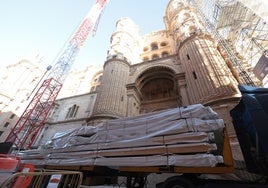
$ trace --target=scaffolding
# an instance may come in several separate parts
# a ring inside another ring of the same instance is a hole
[[[263,56],[268,57],[268,26],[265,21],[266,17],[262,17],[256,13],[257,9],[255,4],[255,12],[244,4],[246,0],[196,0],[189,0],[192,5],[197,8],[198,12],[205,24],[205,30],[214,37],[225,54],[227,54],[228,60],[236,72],[237,78],[240,83],[253,86],[257,86],[266,85],[263,78],[263,83],[261,83],[253,73],[253,69],[261,58]],[[264,75],[264,77],[268,77],[268,75]],[[262,4],[258,4],[259,7]]]

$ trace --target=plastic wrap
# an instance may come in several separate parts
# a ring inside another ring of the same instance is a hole
[[[190,132],[209,132],[224,128],[224,124],[222,119],[207,120],[203,120],[195,118],[191,118],[187,119],[170,119],[166,121],[162,120],[161,123],[157,122],[156,123],[148,122],[142,125],[137,125],[133,122],[134,123],[127,125],[118,123],[117,128],[119,129],[110,129],[111,124],[107,123],[103,123],[95,127],[87,126],[76,129],[72,132],[68,132],[68,134],[63,134],[59,137],[54,138],[46,145],[47,149],[49,147],[55,148],[54,149],[90,143],[98,143],[121,142],[128,142],[142,140],[156,136],[161,135],[178,134]]]
[[[187,156],[181,155],[173,155],[169,156],[168,161],[168,165],[177,166],[181,166],[190,167],[195,165],[193,164],[195,164],[200,167],[202,166],[203,167],[207,166],[210,167],[215,167],[217,164],[222,163],[223,163],[223,157],[218,155],[206,154],[198,154],[194,155],[185,155]]]
[[[163,165],[186,166],[213,166],[223,162],[222,157],[218,155],[213,155],[211,151],[216,151],[221,154],[215,140],[222,141],[222,138],[217,138],[214,136],[220,137],[224,135],[220,134],[224,127],[224,123],[211,108],[197,104],[195,105],[146,114],[134,117],[105,121],[96,126],[86,126],[56,134],[52,140],[46,146],[41,149],[24,151],[20,153],[24,161],[39,165],[85,165],[114,166],[156,166]]]

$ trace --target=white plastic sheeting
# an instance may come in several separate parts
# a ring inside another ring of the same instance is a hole
[[[213,167],[220,163],[223,163],[223,159],[217,146],[218,142],[224,139],[215,137],[223,137],[221,133],[224,127],[224,123],[210,107],[205,107],[199,104],[189,106],[171,109],[127,118],[105,121],[96,126],[87,126],[56,134],[52,140],[45,146],[41,149],[25,151],[21,153],[22,159],[26,162],[38,165],[88,165],[111,166],[160,166],[164,165],[183,166],[191,167],[192,166],[206,166]],[[217,151],[217,155],[213,155],[214,151]]]

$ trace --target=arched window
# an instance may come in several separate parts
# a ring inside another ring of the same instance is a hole
[[[196,26],[189,26],[189,31],[190,35],[196,34],[197,28]]]
[[[184,13],[183,15],[185,19],[186,17],[186,19],[191,17],[192,16],[188,13]]]
[[[166,57],[170,54],[169,53],[165,51],[164,52],[163,51],[161,55],[162,57]]]
[[[171,80],[168,78],[157,78],[148,82],[144,85],[142,89],[143,99],[146,100],[164,99],[165,98],[173,97],[176,95],[175,93],[173,80]]]
[[[158,59],[159,57],[159,55],[157,54],[153,54],[152,57],[152,59]]]
[[[149,50],[149,48],[148,47],[144,47],[143,50],[145,52]]]
[[[78,109],[79,109],[79,106],[75,105],[73,105],[73,106],[69,108],[66,116],[66,119],[72,118],[76,117]]]
[[[92,86],[90,92],[93,92],[95,89],[94,85],[93,88]]]
[[[151,44],[151,50],[157,50],[158,48],[158,46],[156,42],[155,42]]]
[[[165,42],[161,42],[161,44],[160,44],[162,47],[167,46],[167,42],[163,41]]]
[[[143,60],[144,61],[148,61],[150,59],[148,57],[144,57]]]

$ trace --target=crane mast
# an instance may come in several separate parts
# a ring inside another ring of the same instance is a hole
[[[68,45],[60,56],[51,70],[47,78],[43,82],[38,89],[27,107],[11,131],[6,139],[6,142],[12,142],[19,149],[28,149],[32,146],[44,124],[45,121],[49,113],[52,108],[65,80],[80,49],[85,42],[89,34],[92,30],[97,23],[98,25],[98,20],[108,0],[97,0],[74,34],[69,41]]]

